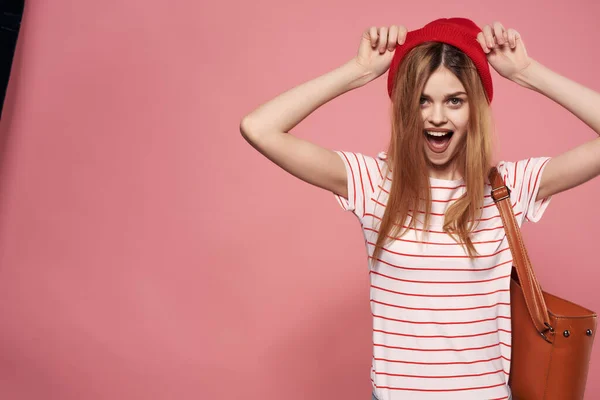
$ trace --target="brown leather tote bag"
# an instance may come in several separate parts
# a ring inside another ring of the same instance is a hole
[[[510,287],[511,301],[511,317],[512,345],[511,368],[509,380],[514,400],[583,400],[590,358],[597,322],[597,314],[588,309],[543,291],[537,281],[521,235],[509,198],[510,193],[496,167],[492,167],[488,176],[492,186],[492,197],[499,209],[513,258],[513,267]],[[564,269],[568,266],[557,266]]]

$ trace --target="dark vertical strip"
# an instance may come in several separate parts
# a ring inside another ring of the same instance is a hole
[[[11,71],[15,49],[20,29],[24,6],[24,0],[0,0],[0,89],[1,93],[0,112],[0,118],[1,118],[3,107]]]

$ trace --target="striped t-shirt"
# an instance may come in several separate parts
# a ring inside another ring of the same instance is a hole
[[[443,231],[444,214],[447,207],[465,192],[464,180],[443,180],[429,177],[432,189],[431,230],[426,244],[420,244],[413,228],[404,236],[386,245],[377,260],[371,260],[378,234],[376,221],[381,223],[391,184],[391,172],[384,180],[386,154],[382,151],[376,158],[353,152],[335,151],[345,163],[348,180],[348,198],[334,194],[342,208],[358,217],[364,235],[370,270],[370,298],[373,321],[373,352],[371,378],[375,395],[381,400],[412,399],[508,399],[510,392],[508,385],[511,358],[510,287],[512,257],[498,209],[490,195],[491,185],[486,183],[483,214],[472,238],[473,244],[480,254],[474,261],[470,261],[465,250]],[[551,197],[535,201],[539,187],[542,171],[551,157],[537,157],[514,162],[502,161],[496,165],[511,193],[510,199],[519,227],[524,220],[538,222],[550,202]],[[417,221],[417,229],[424,227]]]

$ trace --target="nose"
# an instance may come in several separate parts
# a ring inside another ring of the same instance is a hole
[[[433,125],[441,125],[446,123],[447,121],[444,108],[443,105],[437,104],[432,105],[434,106],[429,107],[429,113],[428,118],[429,122]]]

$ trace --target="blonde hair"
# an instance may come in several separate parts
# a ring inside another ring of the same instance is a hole
[[[492,152],[493,123],[489,101],[476,68],[471,59],[456,47],[438,42],[427,42],[412,49],[405,57],[399,67],[391,97],[391,137],[387,152],[387,167],[384,171],[383,187],[389,172],[393,172],[386,208],[380,223],[378,236],[371,262],[376,263],[385,243],[405,235],[411,227],[416,229],[416,218],[411,217],[410,223],[403,232],[399,233],[411,210],[425,210],[424,231],[428,236],[431,210],[431,192],[428,165],[424,149],[425,139],[423,133],[424,127],[420,106],[420,99],[427,81],[431,74],[442,66],[452,72],[464,86],[468,97],[469,117],[467,133],[459,144],[455,155],[458,169],[464,180],[466,187],[465,193],[447,208],[444,219],[443,230],[464,247],[471,261],[478,254],[470,237],[475,227],[475,221],[481,217],[484,197],[484,188],[491,163]]]

